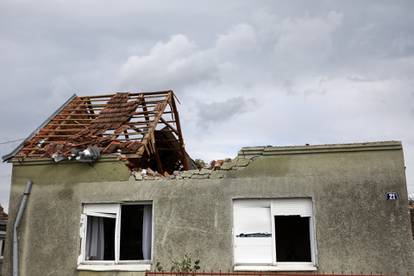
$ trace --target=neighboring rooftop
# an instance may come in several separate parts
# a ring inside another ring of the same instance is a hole
[[[7,221],[8,219],[8,214],[4,212],[4,208],[0,205],[0,221]]]
[[[17,148],[11,153],[3,157],[3,161],[43,158],[52,158],[57,162],[73,158],[82,162],[93,162],[101,155],[117,154],[128,160],[131,167],[151,167],[160,172],[176,170],[180,168],[189,170],[192,159],[186,154],[173,90],[154,92],[139,92],[135,93],[125,92],[106,95],[90,96],[78,96],[74,95],[34,132]]]

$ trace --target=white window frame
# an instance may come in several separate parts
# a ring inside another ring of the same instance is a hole
[[[81,214],[80,225],[80,254],[78,257],[78,270],[105,271],[143,271],[150,270],[153,257],[154,239],[154,207],[152,201],[143,201],[141,202],[115,203],[91,203],[83,204],[83,213]],[[152,205],[152,216],[151,225],[152,229],[151,240],[151,260],[120,260],[120,243],[121,221],[122,208],[120,207],[126,205]],[[100,217],[115,218],[115,260],[86,260],[86,241],[88,216]]]
[[[317,270],[317,265],[316,246],[313,203],[311,198],[282,198],[278,199],[233,199],[233,254],[234,270],[237,271],[313,271]],[[237,204],[254,207],[258,206],[270,208],[270,218],[272,230],[272,263],[266,264],[236,263],[235,256],[236,233],[234,233],[234,209]],[[278,262],[276,254],[276,246],[275,223],[274,216],[287,216],[289,215],[299,215],[302,217],[309,217],[309,230],[310,240],[311,262]]]

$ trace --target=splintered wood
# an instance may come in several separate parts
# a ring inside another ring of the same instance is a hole
[[[119,93],[108,95],[76,97],[70,102],[30,139],[26,141],[22,149],[16,154],[15,158],[32,158],[51,157],[57,154],[68,158],[76,152],[86,149],[91,146],[97,147],[102,154],[121,154],[127,158],[133,158],[138,159],[144,156],[154,156],[155,160],[160,163],[154,134],[161,129],[170,132],[180,146],[179,153],[182,158],[183,167],[187,167],[186,155],[173,92],[169,91],[130,93]]]

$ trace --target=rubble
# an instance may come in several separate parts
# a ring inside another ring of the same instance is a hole
[[[182,171],[175,171],[171,174],[162,175],[157,172],[153,171],[149,168],[141,170],[142,173],[132,172],[136,181],[149,180],[178,180],[201,179],[217,179],[226,178],[228,171],[234,171],[241,170],[248,166],[254,160],[251,158],[236,157],[235,159],[213,160],[208,167],[198,169]],[[198,161],[199,165],[202,162]]]

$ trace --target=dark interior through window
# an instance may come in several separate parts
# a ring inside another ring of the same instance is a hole
[[[311,262],[310,238],[309,227],[309,217],[293,216],[274,216],[276,244],[276,258],[278,262]]]
[[[0,252],[0,256],[3,256],[5,244],[5,240],[3,239],[1,239],[1,245]]]
[[[144,205],[122,205],[121,221],[120,248],[120,260],[143,260],[142,243],[143,217],[143,213]]]
[[[104,260],[114,260],[115,258],[115,252],[114,248],[115,244],[115,219],[111,218],[104,218],[104,224],[105,238],[104,249],[105,247],[104,254]]]
[[[115,218],[88,216],[87,246],[87,256],[86,256],[88,260],[115,260],[115,252],[114,248],[115,240]]]

